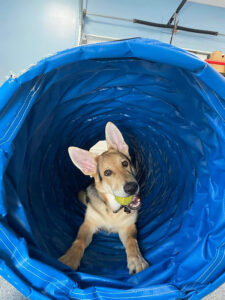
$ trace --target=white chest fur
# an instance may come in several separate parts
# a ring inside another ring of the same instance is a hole
[[[107,198],[109,202],[110,208],[111,206],[112,211],[117,211],[120,207],[121,205],[116,201],[115,197],[111,194],[107,194]]]

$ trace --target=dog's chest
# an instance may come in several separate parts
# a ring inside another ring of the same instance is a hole
[[[125,213],[123,209],[116,213],[110,210],[110,211],[105,208],[105,207],[100,211],[93,210],[91,207],[88,207],[86,213],[86,217],[93,222],[95,226],[99,229],[103,229],[109,232],[118,232],[124,228],[131,225],[135,223],[137,219],[137,212],[132,212],[129,214]]]
[[[109,231],[116,232],[120,231],[122,229],[135,223],[137,218],[137,214],[134,212],[129,214],[125,213],[123,209],[117,213],[112,213],[108,214],[107,222],[104,225],[105,229]]]

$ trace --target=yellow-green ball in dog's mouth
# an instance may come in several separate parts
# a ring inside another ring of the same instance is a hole
[[[125,197],[121,197],[115,196],[115,198],[119,204],[120,203],[122,205],[129,205],[131,203],[133,196]]]

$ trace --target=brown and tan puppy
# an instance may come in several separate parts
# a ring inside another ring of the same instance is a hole
[[[86,247],[91,243],[93,235],[100,229],[119,234],[120,239],[126,250],[128,266],[130,274],[139,272],[147,268],[148,264],[141,255],[136,237],[137,232],[135,224],[137,219],[138,214],[137,210],[140,205],[140,200],[137,196],[139,191],[139,187],[135,177],[135,170],[131,162],[127,144],[125,142],[119,129],[112,123],[108,121],[105,132],[108,150],[100,155],[96,155],[88,151],[73,147],[69,147],[69,155],[74,164],[86,175],[94,177],[94,184],[90,185],[86,190],[79,193],[79,198],[87,207],[83,224],[81,225],[76,239],[68,250],[59,260],[63,263],[74,269],[78,268]],[[132,201],[128,207],[123,207],[116,201],[115,196],[120,197],[127,197],[133,195]]]

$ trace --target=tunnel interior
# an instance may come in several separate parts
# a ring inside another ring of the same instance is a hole
[[[48,264],[64,272],[77,281],[80,288],[92,287],[96,282],[98,286],[112,285],[125,288],[136,287],[144,287],[154,284],[172,284],[187,291],[208,283],[213,277],[197,281],[198,272],[208,264],[216,254],[219,242],[222,238],[221,222],[218,222],[218,215],[222,213],[219,199],[223,198],[223,180],[221,162],[224,157],[223,136],[221,130],[223,121],[212,103],[220,97],[189,70],[176,66],[134,57],[121,57],[117,58],[99,58],[83,60],[61,65],[22,83],[13,95],[11,100],[23,99],[27,95],[34,100],[29,107],[29,111],[18,129],[12,141],[10,158],[4,174],[6,217],[8,226],[26,241],[28,252],[33,258]],[[127,267],[125,251],[117,235],[102,231],[95,235],[93,241],[86,250],[78,272],[73,271],[55,260],[68,249],[75,238],[84,216],[85,208],[78,200],[77,193],[90,183],[90,178],[82,174],[72,163],[68,154],[68,147],[73,145],[87,150],[104,137],[105,124],[109,121],[117,125],[129,147],[133,162],[137,169],[137,178],[141,188],[140,193],[142,204],[137,223],[139,244],[143,255],[151,266],[141,273],[130,276]]]

